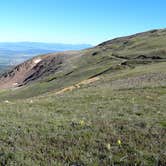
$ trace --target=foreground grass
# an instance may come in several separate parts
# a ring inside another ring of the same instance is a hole
[[[1,133],[0,138],[0,157],[1,165],[68,165],[72,163],[78,163],[86,165],[106,165],[115,164],[120,165],[124,164],[139,165],[166,165],[165,149],[166,141],[166,134],[165,113],[166,107],[165,103],[166,95],[166,88],[134,90],[121,90],[113,91],[104,88],[99,91],[94,88],[86,88],[81,90],[67,93],[61,96],[57,96],[40,99],[31,99],[24,101],[19,101],[8,103],[0,103],[0,129]],[[119,144],[118,140],[122,141]]]
[[[166,99],[166,88],[164,79],[165,67],[165,63],[153,64],[147,65],[145,70],[140,66],[133,69],[128,69],[112,74],[113,73],[102,75],[100,80],[91,84],[82,86],[78,89],[58,95],[54,92],[44,95],[36,97],[24,99],[1,100],[0,105],[0,165],[55,165],[59,166],[70,165],[85,165],[89,166],[110,165],[166,165]],[[140,76],[149,73],[159,73],[163,78],[156,81],[151,74],[149,78]],[[138,86],[137,78],[141,77],[141,86]]]

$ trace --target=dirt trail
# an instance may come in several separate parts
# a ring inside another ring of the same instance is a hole
[[[93,77],[95,78],[89,78],[91,79],[84,80],[74,85],[64,88],[61,90],[55,93],[58,94],[63,94],[64,92],[71,91],[77,88],[80,88],[81,85],[86,85],[94,82],[99,80],[101,78],[97,77]]]

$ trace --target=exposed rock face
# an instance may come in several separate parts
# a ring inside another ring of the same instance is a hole
[[[53,73],[59,70],[62,66],[62,65],[67,58],[67,57],[71,57],[70,56],[70,52],[64,52],[62,53],[48,54],[43,56],[37,57],[36,57],[21,64],[17,66],[10,71],[5,73],[0,76],[0,89],[9,88],[13,88],[21,86],[26,84],[32,81],[34,81],[44,77],[44,76],[48,76]],[[66,56],[67,53],[69,56]]]

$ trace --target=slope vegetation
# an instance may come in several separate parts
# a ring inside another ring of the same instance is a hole
[[[93,48],[85,50],[44,55],[36,57],[20,65],[1,76],[0,107],[0,127],[1,133],[0,137],[1,145],[0,165],[5,165],[67,165],[93,166],[124,165],[166,165],[166,103],[166,55],[164,50],[166,37],[166,30],[155,30],[127,37],[120,38],[105,42]],[[17,82],[18,84],[12,85]]]

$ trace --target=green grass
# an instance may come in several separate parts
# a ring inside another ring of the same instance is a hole
[[[145,55],[150,56],[155,55],[159,56],[163,58],[166,58],[166,54],[162,52],[165,52],[165,45],[166,39],[165,37],[166,33],[165,28],[164,30],[160,30],[154,33],[147,32],[142,35],[135,36],[128,39],[122,38],[117,41],[112,42],[112,44],[106,44],[100,48],[104,49],[103,48],[107,49],[104,51],[109,52],[111,52],[120,56],[131,58],[133,58],[140,55]]]
[[[62,166],[74,163],[90,166],[107,165],[166,165],[166,130],[165,126],[166,116],[166,86],[160,86],[159,82],[154,81],[146,83],[146,79],[141,81],[145,83],[139,89],[137,84],[130,84],[121,88],[116,87],[117,81],[135,78],[145,74],[156,73],[165,73],[165,63],[156,63],[147,65],[139,66],[132,68],[110,72],[100,76],[101,80],[88,85],[84,85],[80,88],[60,95],[55,94],[56,90],[48,94],[44,94],[37,97],[25,98],[27,94],[21,93],[19,97],[13,98],[7,102],[1,98],[0,109],[0,142],[0,159],[1,165],[56,165]],[[34,84],[34,90],[38,90],[39,86]],[[6,93],[8,97],[7,92],[1,92],[1,95]],[[121,140],[121,145],[118,144],[118,140]],[[15,93],[21,89],[9,93]]]

